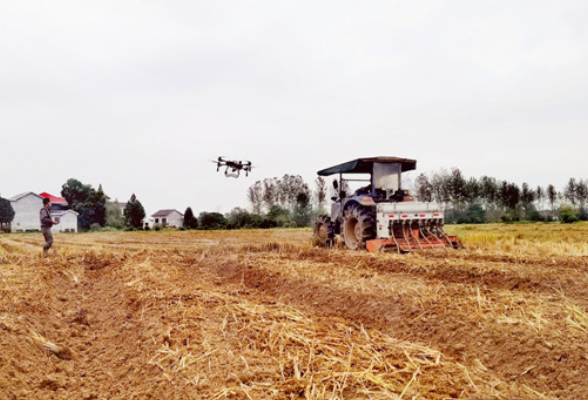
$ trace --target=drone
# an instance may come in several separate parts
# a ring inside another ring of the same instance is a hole
[[[217,165],[217,173],[221,167],[225,167],[224,173],[226,177],[232,177],[236,178],[239,177],[241,171],[245,171],[245,176],[248,176],[248,174],[253,168],[251,161],[232,160],[228,160],[221,156],[215,161],[214,161]]]

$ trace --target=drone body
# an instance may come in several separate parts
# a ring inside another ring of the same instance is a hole
[[[245,171],[245,175],[246,177],[253,167],[251,161],[232,160],[228,160],[221,156],[216,159],[217,169],[217,173],[221,167],[226,167],[224,172],[226,177],[232,177],[236,178],[239,177],[241,171]]]

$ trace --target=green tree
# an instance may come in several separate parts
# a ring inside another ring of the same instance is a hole
[[[184,227],[188,229],[197,229],[198,227],[198,220],[194,215],[192,210],[191,207],[187,207],[184,214]]]
[[[11,223],[15,215],[13,208],[10,201],[1,197],[0,198],[0,230],[5,229],[5,225],[6,226]]]
[[[87,197],[91,187],[90,185],[84,185],[78,180],[74,178],[70,178],[62,187],[61,195],[65,198],[71,208],[80,203],[84,203]]]
[[[281,206],[276,204],[277,205],[272,206],[268,213],[266,217],[275,222],[277,226],[284,226],[288,225],[291,221],[291,212],[287,209]]]
[[[562,205],[560,208],[559,213],[559,217],[561,222],[566,223],[573,223],[579,221],[579,217],[574,208],[568,205]]]
[[[300,192],[297,197],[297,201],[293,214],[293,219],[296,224],[296,226],[301,227],[310,225],[312,213],[312,208],[310,204],[310,196],[304,192]]]
[[[143,225],[143,220],[146,214],[144,208],[140,202],[133,193],[123,212],[125,224],[127,227],[137,229],[142,229]]]
[[[230,229],[252,228],[260,226],[261,218],[259,215],[249,213],[248,211],[240,207],[236,207],[231,210],[226,216],[226,220],[227,222],[226,226]]]
[[[209,230],[216,230],[223,229],[227,226],[227,222],[225,217],[221,214],[217,212],[201,212],[198,217],[200,229]]]
[[[119,229],[123,228],[124,222],[123,213],[121,209],[118,204],[118,201],[113,202],[115,203],[109,202],[106,203],[105,218],[105,225]]]
[[[97,223],[101,226],[104,226],[106,222],[106,202],[110,199],[104,193],[101,185],[100,184],[98,190],[90,192],[89,202],[93,204],[95,215],[95,223]]]
[[[103,193],[101,185],[97,191],[91,185],[81,183],[78,179],[70,178],[62,187],[61,195],[67,200],[70,208],[78,213],[78,224],[81,230],[88,230],[92,224],[97,223],[104,227],[106,214],[106,204],[108,197]]]

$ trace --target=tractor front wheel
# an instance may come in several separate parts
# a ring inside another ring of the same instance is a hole
[[[376,233],[374,213],[372,209],[370,208],[358,205],[353,205],[345,211],[344,218],[344,229],[343,229],[345,243],[348,248],[353,250],[362,249],[366,247],[366,241],[374,238]]]
[[[335,236],[334,231],[334,227],[330,217],[324,215],[318,217],[313,229],[313,234],[315,243],[321,246],[331,247],[333,245]]]

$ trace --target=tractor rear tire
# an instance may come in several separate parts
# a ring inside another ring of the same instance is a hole
[[[334,233],[334,226],[329,216],[323,215],[319,216],[314,226],[313,231],[314,240],[317,245],[328,247],[332,247],[334,243],[335,234]]]
[[[373,208],[366,207],[356,204],[355,204],[346,209],[344,215],[344,225],[343,234],[345,243],[348,248],[354,250],[366,248],[366,241],[375,238],[376,234],[376,228],[375,217]]]

